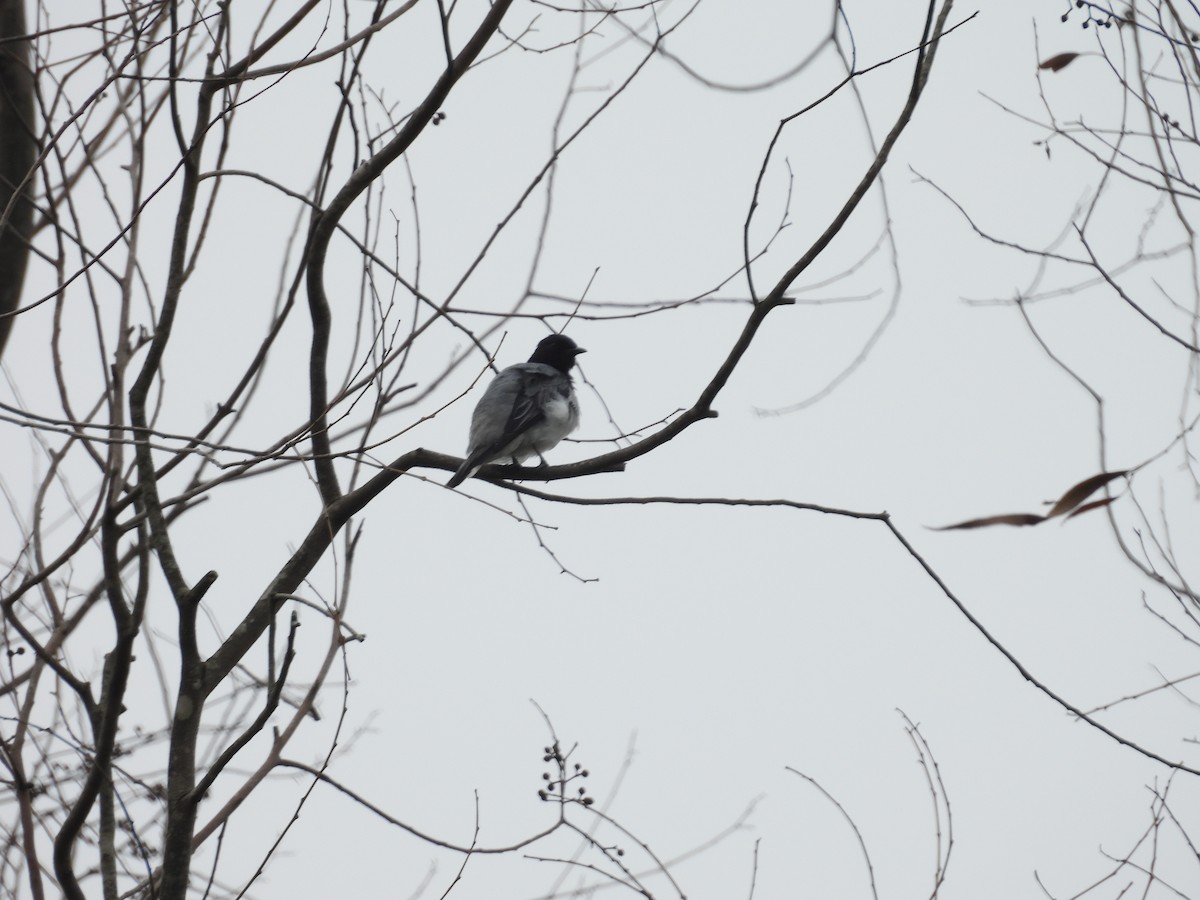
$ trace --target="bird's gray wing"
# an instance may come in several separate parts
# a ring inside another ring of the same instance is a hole
[[[525,364],[529,368],[522,373],[522,382],[505,429],[506,437],[510,440],[519,436],[545,420],[547,406],[569,386],[569,382],[563,374],[549,367],[536,364]]]
[[[468,454],[448,483],[448,487],[455,487],[474,474],[481,465],[501,460],[514,449],[514,444],[522,435],[545,419],[545,406],[557,396],[570,394],[570,379],[554,368],[538,363],[522,363],[504,369],[492,380],[474,410],[469,435]]]
[[[564,376],[553,368],[541,364],[523,363],[506,368],[492,381],[476,408],[471,424],[469,457],[480,463],[495,459],[516,439],[543,420],[545,404],[552,398]]]

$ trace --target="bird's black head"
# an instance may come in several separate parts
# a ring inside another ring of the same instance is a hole
[[[576,356],[587,351],[577,346],[571,338],[561,334],[553,334],[541,340],[528,362],[539,363],[551,366],[565,373],[569,372],[574,365]]]

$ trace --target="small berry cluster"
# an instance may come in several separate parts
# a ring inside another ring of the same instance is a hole
[[[567,795],[568,787],[572,781],[587,779],[589,772],[578,763],[572,765],[569,772],[569,758],[574,749],[564,754],[560,747],[559,743],[556,739],[551,746],[543,748],[544,752],[543,761],[555,763],[558,778],[553,778],[551,772],[544,772],[542,776],[547,786],[537,792],[542,801],[577,802],[585,806],[591,806],[595,801],[587,795],[586,785],[580,784],[572,796]]]
[[[1123,21],[1120,17],[1110,11],[1098,8],[1085,0],[1075,0],[1074,7],[1078,9],[1087,6],[1087,17],[1082,23],[1082,28],[1087,29],[1092,23],[1105,28],[1111,28],[1114,22],[1120,25]],[[1072,11],[1070,8],[1060,16],[1062,22],[1066,23]]]

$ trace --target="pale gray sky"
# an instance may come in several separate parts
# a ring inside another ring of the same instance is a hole
[[[419,471],[395,484],[364,513],[348,622],[368,638],[347,651],[352,682],[343,734],[356,736],[329,774],[412,826],[451,842],[470,843],[478,794],[481,845],[507,844],[547,825],[554,811],[536,798],[548,737],[534,699],[587,768],[597,800],[608,798],[631,744],[634,756],[609,812],[667,860],[723,831],[758,797],[746,829],[671,871],[690,899],[747,897],[757,841],[757,897],[870,897],[857,842],[836,809],[786,766],[815,777],[855,818],[870,851],[881,898],[929,893],[936,851],[930,792],[897,709],[915,721],[936,757],[952,807],[954,846],[944,898],[1039,897],[1035,871],[1055,896],[1072,896],[1108,871],[1149,823],[1147,784],[1164,784],[1171,773],[1067,715],[988,644],[880,523],[784,509],[529,506],[555,556],[580,579],[559,572],[504,490],[473,480],[456,495],[441,488],[447,473]],[[816,394],[852,361],[887,311],[895,281],[886,247],[848,279],[797,296],[852,301],[778,309],[716,404],[720,414],[619,473],[550,485],[569,495],[779,498],[889,514],[965,605],[1036,677],[1085,710],[1191,671],[1196,653],[1141,608],[1147,583],[1120,555],[1104,512],[1032,529],[934,532],[929,527],[992,513],[1034,511],[1101,467],[1094,403],[1037,345],[1015,307],[964,302],[1011,298],[1034,280],[1035,261],[988,245],[918,173],[938,183],[993,233],[1039,248],[1057,239],[1102,170],[1063,144],[1047,158],[1040,130],[999,108],[1044,119],[1035,76],[1039,56],[1093,47],[1091,33],[1059,20],[1066,3],[957,4],[951,21],[977,16],[942,42],[927,93],[885,174],[902,286],[894,319],[863,365],[823,401],[787,416],[755,415]],[[537,290],[577,297],[596,272],[588,298],[632,303],[695,296],[736,271],[750,193],[774,125],[836,84],[840,70],[829,57],[760,93],[714,92],[657,59],[562,158]],[[468,77],[409,156],[420,206],[421,288],[442,298],[543,162],[572,55],[511,52]],[[164,429],[192,427],[227,392],[239,369],[213,368],[213,340],[231,360],[250,352],[269,313],[295,205],[263,185],[229,179],[171,352]],[[1030,318],[1062,357],[1107,394],[1109,468],[1135,466],[1172,440],[1189,360],[1108,293],[1031,304]],[[572,322],[586,377],[622,429],[650,424],[691,403],[741,328],[745,306],[708,304],[645,318]],[[251,891],[257,897],[411,897],[436,863],[426,897],[440,897],[460,864],[318,786],[275,862]],[[178,532],[184,567],[222,575],[206,601],[227,631],[310,526],[317,496],[299,472],[249,481],[197,510]],[[753,272],[762,291],[823,228],[871,157],[848,91],[788,129],[766,176],[754,237],[762,242],[779,219],[792,170],[790,224]],[[710,79],[746,84],[786,70],[820,37],[830,4],[709,0],[673,35],[667,47]],[[317,67],[292,74],[248,105],[227,168],[262,168],[298,191],[310,184],[335,91],[333,70]],[[420,3],[409,28],[385,30],[368,60],[368,82],[407,111],[439,61],[434,4]],[[309,780],[280,776],[254,795],[226,833],[220,880],[242,883],[287,821]],[[538,193],[461,292],[458,307],[502,310],[523,290],[543,204]],[[307,322],[290,323],[244,440],[263,443],[306,418]],[[1102,715],[1103,722],[1168,758],[1196,762],[1188,706],[1167,693]],[[861,63],[906,52],[920,35],[925,5],[907,0],[847,3]],[[516,857],[471,860],[454,898],[544,897],[561,867]],[[1113,116],[1113,89],[1096,56],[1044,77],[1047,98],[1064,118]],[[480,387],[374,453],[382,461],[418,446],[460,455]],[[797,287],[819,283],[851,266],[874,245],[885,221],[876,192]],[[875,137],[886,133],[907,92],[911,58],[859,80]],[[630,71],[641,50],[628,42],[584,69],[569,129]],[[1117,190],[1096,233],[1114,259],[1133,246],[1147,197]],[[394,165],[379,216],[411,271],[415,239],[406,173]],[[1137,483],[1153,506],[1160,479],[1184,549],[1197,535],[1174,457]],[[313,763],[329,745],[341,702],[335,687],[289,756]],[[46,322],[33,316],[4,364],[26,395],[43,363],[34,337]],[[333,307],[354,308],[356,256],[336,243],[327,280]],[[463,340],[448,328],[431,331],[404,381],[438,369]],[[321,617],[303,610],[297,679],[312,676],[327,637]],[[533,320],[508,325],[497,363],[523,361],[546,329]],[[583,387],[581,440],[604,441],[615,431],[595,393]],[[414,423],[471,385],[478,359],[395,425]],[[1195,869],[1164,847],[1164,876],[1194,895]],[[543,8],[535,41],[551,44],[576,24]],[[1171,788],[1177,809],[1195,809],[1197,784],[1181,776]],[[565,442],[550,462],[580,459],[608,445]],[[339,320],[331,371],[349,361],[349,328]],[[612,23],[584,45],[589,59],[621,37]],[[333,597],[338,573],[324,564],[310,596]],[[1112,508],[1127,539],[1139,514],[1127,499]],[[569,857],[576,844],[562,837],[529,853]],[[149,209],[147,226],[169,228],[170,203]],[[639,872],[647,860],[629,838],[618,839]],[[166,608],[150,611],[151,627],[171,630]],[[513,29],[540,11],[518,3]],[[1178,270],[1162,270],[1166,284],[1187,289]],[[745,297],[744,278],[718,294]],[[581,869],[566,886],[594,883]],[[402,328],[412,301],[398,296]]]

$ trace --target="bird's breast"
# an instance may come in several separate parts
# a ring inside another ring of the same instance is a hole
[[[552,448],[579,426],[579,411],[577,402],[573,394],[555,396],[546,402],[543,407],[544,416],[541,422],[531,428],[527,435],[529,442],[538,453],[543,453]]]

